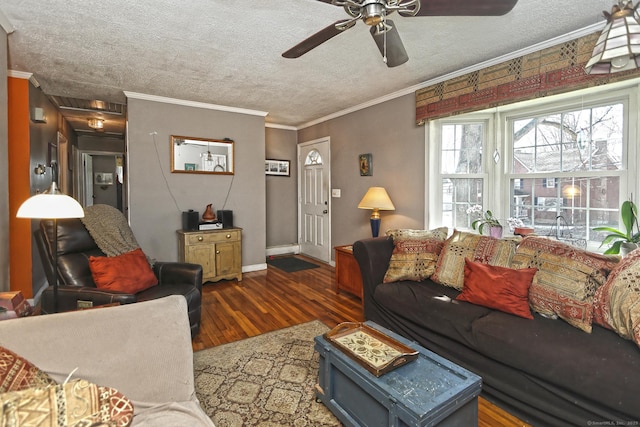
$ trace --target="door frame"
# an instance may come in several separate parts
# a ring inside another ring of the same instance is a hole
[[[116,151],[83,150],[74,148],[73,153],[73,159],[76,170],[80,173],[75,173],[73,177],[73,186],[76,197],[80,204],[85,208],[87,200],[87,189],[93,182],[93,174],[85,161],[90,156],[110,156],[123,158],[123,178],[122,199],[123,213],[128,219],[127,176],[125,158],[125,153]]]
[[[297,159],[298,163],[297,172],[298,201],[297,205],[298,221],[298,246],[302,254],[302,229],[303,225],[302,218],[302,175],[304,172],[304,159],[301,158],[301,148],[317,144],[326,144],[326,150],[328,154],[327,159],[323,159],[323,164],[328,181],[327,184],[328,189],[327,200],[327,208],[329,212],[327,219],[327,228],[328,232],[327,239],[327,250],[325,254],[326,258],[320,260],[332,264],[332,243],[332,230],[331,226],[332,210],[331,183],[331,154],[330,137],[328,136],[297,144]]]

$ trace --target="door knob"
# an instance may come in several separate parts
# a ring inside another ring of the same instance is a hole
[[[327,214],[328,212],[329,211],[325,209],[324,211],[323,209],[323,214]]]

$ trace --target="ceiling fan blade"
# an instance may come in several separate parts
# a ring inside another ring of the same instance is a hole
[[[288,58],[298,58],[316,47],[355,25],[356,21],[348,19],[343,20],[339,20],[307,38],[282,54],[283,57]],[[337,29],[338,25],[350,22],[351,21],[353,22],[344,29]]]
[[[386,63],[388,67],[394,67],[402,64],[408,61],[408,56],[398,32],[392,20],[387,19],[385,22],[379,25],[386,25],[387,29],[386,34]],[[383,57],[385,56],[385,32],[379,30],[379,26],[371,26],[370,32]]]
[[[457,0],[453,1],[449,0],[421,0],[421,4],[420,9],[415,16],[500,16],[505,14],[512,10],[518,0]]]

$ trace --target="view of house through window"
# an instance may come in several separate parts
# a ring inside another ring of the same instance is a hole
[[[533,114],[511,111],[507,114],[496,114],[488,121],[474,122],[474,115],[458,116],[454,122],[442,120],[435,123],[440,157],[439,190],[433,181],[430,187],[439,193],[440,211],[433,216],[450,228],[469,229],[474,218],[466,210],[476,204],[502,215],[498,219],[508,232],[508,218],[519,219],[524,226],[533,227],[537,235],[551,236],[578,246],[598,249],[605,234],[593,232],[594,227],[605,225],[619,228],[619,207],[626,196],[626,164],[622,161],[625,150],[625,103],[621,101],[607,102],[574,108],[541,108]],[[504,129],[502,140],[488,141],[485,127],[496,126]],[[506,153],[506,161],[482,153]],[[492,123],[499,117],[502,123]]]
[[[510,120],[512,153],[511,174],[510,215],[523,221],[525,225],[533,227],[538,235],[549,235],[583,246],[589,241],[600,242],[604,236],[595,234],[592,230],[595,226],[606,225],[618,227],[618,211],[620,204],[620,174],[622,169],[624,106],[620,103],[579,109]]]

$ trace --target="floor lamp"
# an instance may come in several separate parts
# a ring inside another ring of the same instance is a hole
[[[52,219],[54,232],[53,248],[53,269],[54,283],[52,284],[54,295],[54,312],[58,312],[58,252],[57,243],[58,239],[57,220],[67,218],[79,218],[84,217],[84,211],[81,205],[73,198],[62,193],[58,188],[57,183],[57,164],[52,163],[52,183],[48,190],[42,193],[34,195],[25,201],[19,208],[16,216],[19,218],[44,219]]]
[[[396,210],[386,191],[383,187],[370,187],[367,192],[358,205],[358,208],[363,209],[373,209],[370,219],[371,228],[373,237],[378,237],[381,219],[380,218],[379,210]]]

